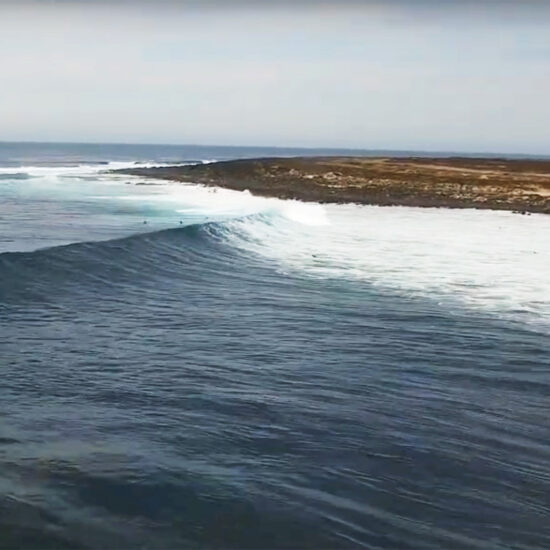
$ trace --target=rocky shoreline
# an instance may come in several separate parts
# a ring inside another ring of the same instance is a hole
[[[401,206],[471,208],[507,210],[523,213],[550,213],[550,161],[542,160],[483,159],[458,157],[443,158],[300,157],[296,158],[270,158],[237,160],[185,166],[123,169],[115,172],[131,175],[221,187],[237,190],[248,190],[255,195],[329,203],[355,203],[388,206]]]

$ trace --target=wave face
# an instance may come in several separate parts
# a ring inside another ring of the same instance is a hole
[[[256,198],[246,194],[139,180],[105,174],[103,165],[47,167],[30,164],[6,170],[29,175],[0,181],[0,398],[0,547],[133,548],[217,547],[222,548],[545,548],[549,546],[550,430],[547,417],[550,406],[550,310],[548,222],[545,216],[516,216],[506,213],[315,205]]]

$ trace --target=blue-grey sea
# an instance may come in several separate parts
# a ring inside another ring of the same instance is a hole
[[[0,548],[75,549],[247,549],[542,549],[550,547],[550,216],[503,212],[318,204],[254,197],[248,193],[118,175],[108,171],[123,167],[211,161],[241,157],[305,154],[291,149],[0,143]]]

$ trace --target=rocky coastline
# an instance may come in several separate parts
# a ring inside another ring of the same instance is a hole
[[[220,187],[243,191],[247,190],[256,195],[325,203],[353,203],[389,206],[468,208],[507,210],[522,213],[550,213],[550,160],[516,160],[488,158],[484,159],[459,157],[442,158],[416,157],[403,158],[335,157],[295,157],[291,158],[269,158],[236,160],[194,165],[150,168],[133,168],[116,171],[124,174]]]

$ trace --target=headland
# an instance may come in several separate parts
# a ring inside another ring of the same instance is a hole
[[[325,203],[353,203],[389,206],[468,208],[508,210],[524,213],[550,213],[550,160],[513,160],[509,159],[453,157],[445,158],[411,157],[406,158],[392,157],[295,157],[247,159],[181,166],[124,169],[116,172],[132,175],[221,187],[240,191],[247,190],[256,195]]]

